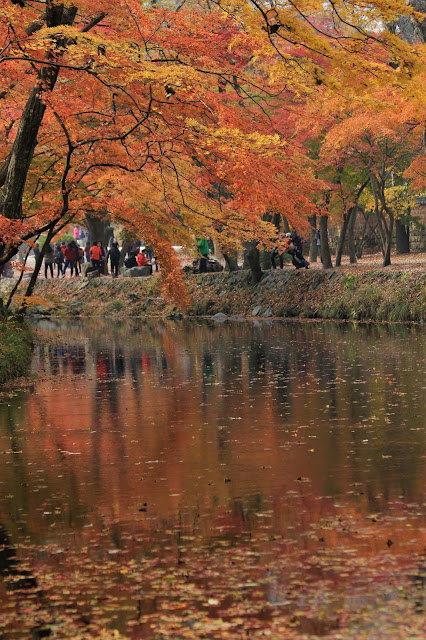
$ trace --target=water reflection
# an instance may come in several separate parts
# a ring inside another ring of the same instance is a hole
[[[108,544],[123,552],[129,532],[161,555],[165,545],[177,550],[177,563],[183,563],[182,536],[195,536],[194,546],[215,555],[222,544],[249,545],[257,535],[278,543],[283,558],[296,548],[302,553],[343,546],[342,535],[351,536],[351,545],[370,555],[382,553],[385,534],[390,542],[388,553],[402,552],[414,562],[422,547],[418,532],[424,480],[424,407],[423,336],[418,327],[360,325],[252,323],[223,324],[188,322],[179,324],[130,322],[121,324],[98,320],[82,324],[74,320],[68,323],[40,322],[30,385],[2,395],[0,409],[0,439],[5,460],[0,471],[0,517],[14,544],[70,544],[70,535],[79,549],[89,529],[108,536]],[[270,604],[292,597],[284,594],[283,579],[268,568],[270,581],[265,596]],[[383,527],[380,536],[354,533],[367,519]],[[265,565],[269,551],[263,549]],[[309,571],[318,571],[314,562]]]

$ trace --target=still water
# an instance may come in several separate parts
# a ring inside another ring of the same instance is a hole
[[[263,322],[162,322],[67,321],[40,321],[30,380],[2,391],[0,402],[0,638],[264,638],[423,638],[422,613],[424,557],[425,416],[424,333],[420,327]]]

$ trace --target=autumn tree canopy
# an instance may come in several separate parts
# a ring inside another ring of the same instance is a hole
[[[72,3],[0,0],[2,141],[0,156],[0,229],[2,237],[1,264],[8,260],[20,242],[33,239],[45,230],[52,234],[65,223],[88,210],[108,210],[113,217],[151,239],[164,263],[173,268],[170,241],[192,242],[195,233],[219,233],[223,244],[254,237],[268,241],[273,229],[261,219],[266,210],[280,210],[293,223],[315,210],[315,195],[325,187],[303,144],[306,135],[296,123],[307,106],[336,94],[348,101],[368,101],[373,89],[401,87],[406,98],[424,105],[424,46],[419,38],[408,44],[384,24],[396,24],[402,15],[414,26],[421,25],[421,15],[399,0],[384,5],[378,1],[366,4],[339,2],[270,3],[245,0],[204,4],[190,2],[156,8],[144,2],[107,3],[100,0],[79,0]]]

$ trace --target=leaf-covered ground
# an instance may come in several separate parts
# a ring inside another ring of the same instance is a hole
[[[178,303],[164,298],[161,293],[161,282],[159,277],[143,279],[117,279],[103,278],[90,281],[80,279],[70,280],[41,280],[37,286],[32,312],[48,315],[73,315],[129,318],[133,316],[167,316],[178,312],[198,316],[211,316],[217,313],[223,313],[229,316],[243,315],[249,317],[319,318],[344,320],[407,321],[423,322],[426,318],[426,270],[389,271],[383,270],[348,273],[339,270],[327,271],[318,270],[302,271],[287,268],[283,270],[265,272],[260,285],[252,286],[248,272],[224,273],[193,276],[187,276],[185,280],[190,299],[189,307],[183,309]]]

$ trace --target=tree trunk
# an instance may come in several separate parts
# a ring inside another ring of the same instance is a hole
[[[19,219],[22,214],[22,199],[29,169],[32,161],[34,152],[37,142],[37,137],[46,107],[43,97],[44,92],[51,92],[55,86],[60,68],[50,65],[41,68],[38,74],[36,83],[31,92],[24,109],[10,154],[0,172],[2,191],[0,195],[0,214],[11,219]],[[47,27],[55,27],[61,25],[72,25],[78,9],[72,6],[66,8],[62,5],[56,5],[50,0],[47,4],[45,15]],[[54,55],[49,53],[47,57],[51,60],[55,59]],[[60,55],[60,43],[58,42],[58,55]]]
[[[348,231],[347,229],[348,237],[348,244],[350,264],[356,264],[357,260],[355,244],[354,239],[354,232],[355,224],[357,216],[358,208],[354,207],[348,223]]]
[[[328,215],[320,215],[320,231],[321,245],[320,245],[322,260],[322,264],[324,269],[329,269],[333,268],[328,238]]]
[[[260,264],[260,253],[257,247],[257,240],[252,240],[252,241],[244,243],[244,262],[249,266],[252,276],[253,284],[257,284],[261,280],[262,276],[262,272]]]
[[[318,249],[316,237],[316,224],[317,226],[316,218],[315,214],[308,218],[309,223],[311,226],[310,240],[309,247],[309,262],[314,263],[312,262],[317,262],[318,254]]]
[[[272,267],[271,261],[271,257],[272,251],[264,249],[260,253],[260,262],[262,270],[270,270]]]
[[[110,217],[106,214],[94,215],[90,213],[85,213],[85,223],[89,233],[89,240],[92,245],[100,241],[105,249],[108,251],[109,245],[109,241],[113,232],[110,222]],[[107,261],[106,259],[101,263],[103,266],[103,275],[108,275],[108,268]]]
[[[237,254],[235,253],[227,253],[223,252],[223,256],[225,260],[227,269],[229,272],[233,272],[238,270],[238,265]]]
[[[291,231],[290,228],[289,224],[285,216],[282,216],[283,224],[283,229],[284,233],[288,233]]]
[[[34,290],[37,279],[42,263],[46,250],[49,244],[55,233],[55,225],[53,224],[49,230],[42,248],[38,259],[36,262],[34,270],[32,274],[25,293],[25,298],[31,297]],[[20,315],[24,315],[26,306],[25,300],[19,311]]]
[[[341,266],[341,261],[347,230],[350,219],[352,217],[355,207],[351,207],[348,212],[343,214],[343,222],[340,233],[337,246],[336,259],[335,264],[336,268]]]
[[[389,217],[389,224],[386,229],[386,240],[385,249],[383,257],[383,267],[389,266],[391,263],[391,248],[393,231],[394,217],[392,212],[388,210],[387,212]]]
[[[106,214],[95,215],[88,212],[85,215],[85,224],[89,233],[89,240],[91,244],[102,242],[103,246],[107,247],[113,231],[110,222],[110,217]]]
[[[395,230],[396,248],[396,252],[398,255],[407,254],[410,252],[409,239],[409,226],[404,224],[401,220],[397,219],[395,221]]]

